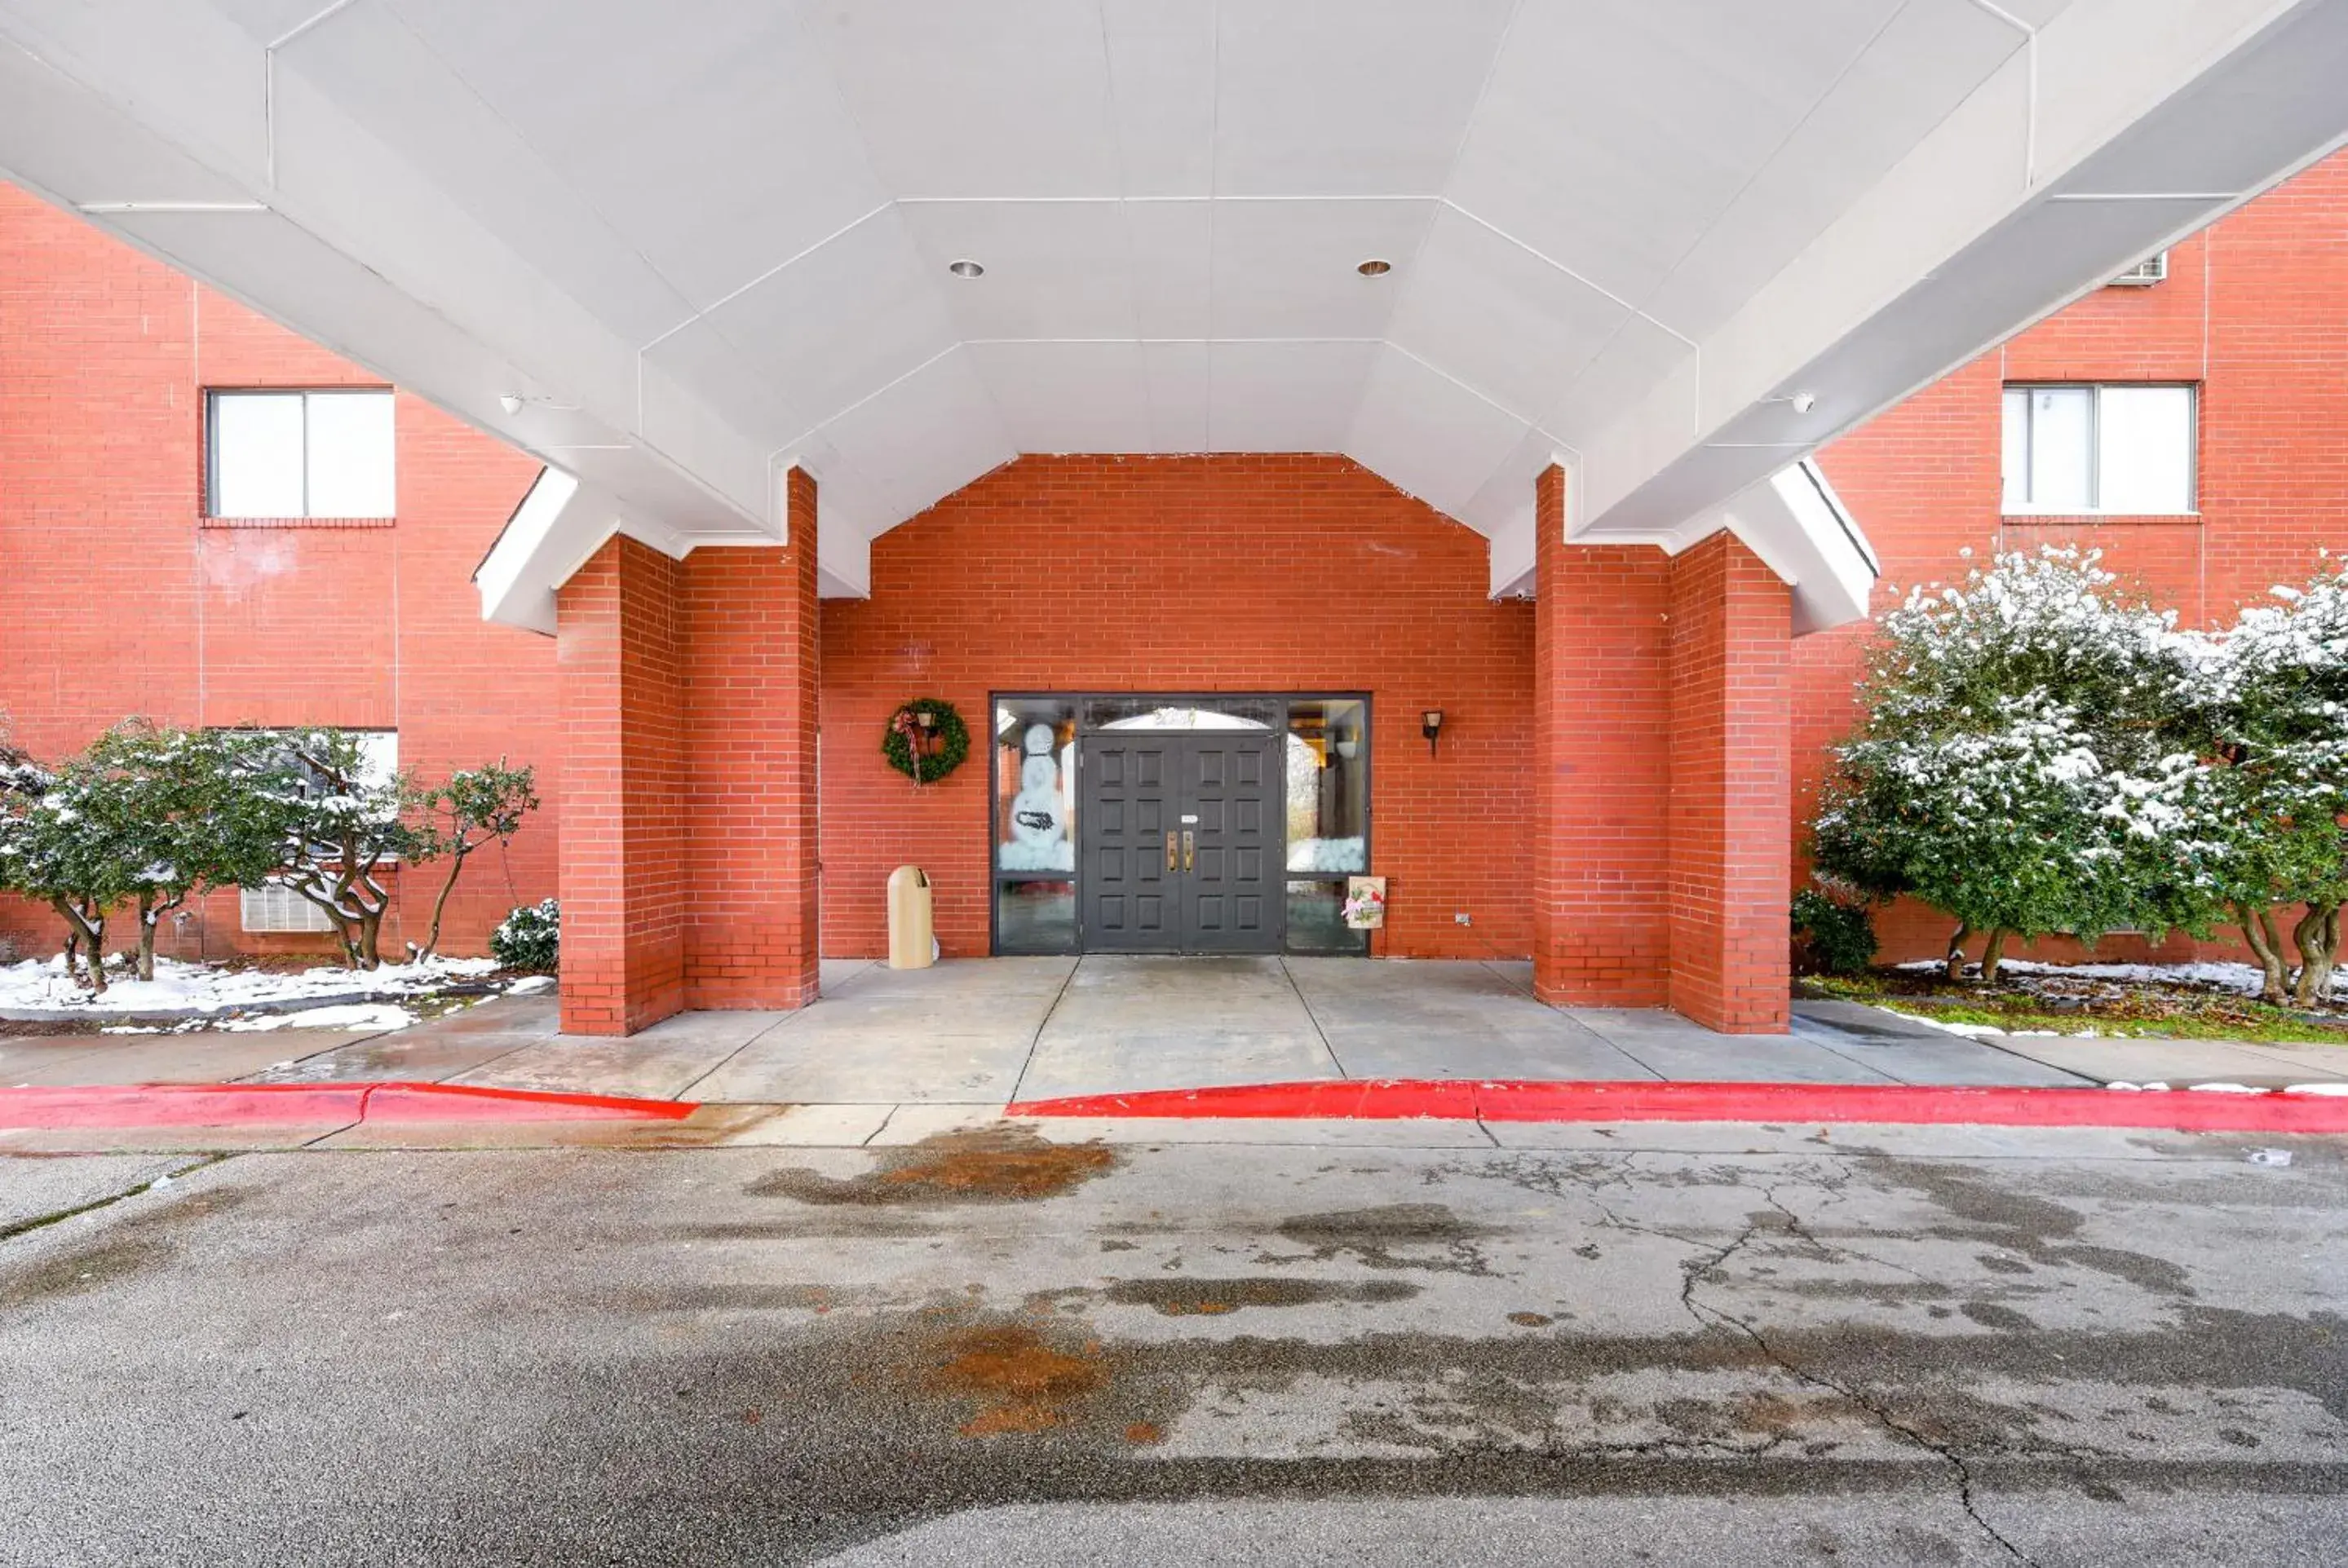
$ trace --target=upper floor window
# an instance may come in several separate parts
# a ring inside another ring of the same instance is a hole
[[[2007,513],[2181,515],[2195,511],[2196,392],[2189,384],[2036,384],[2006,386],[2003,396],[2003,510]]]
[[[221,392],[208,395],[208,516],[234,518],[387,518],[395,516],[393,395],[387,391]]]

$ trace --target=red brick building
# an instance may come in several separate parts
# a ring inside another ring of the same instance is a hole
[[[1955,579],[1993,552],[2074,542],[2102,550],[2106,567],[2188,625],[2221,624],[2277,585],[2304,581],[2329,552],[2348,551],[2348,154],[2335,154],[2168,251],[2160,282],[2099,289],[1842,438],[1821,459],[1881,559],[1878,605],[1920,583]],[[2199,411],[2191,449],[2191,509],[2165,515],[2009,513],[2001,498],[2001,389],[2014,383],[2190,386]],[[1863,624],[1797,641],[1794,747],[1797,818],[1807,813],[1825,766],[1824,748],[1849,728]],[[1948,922],[1928,911],[1903,907],[1882,929],[1898,957],[1926,956],[1945,940]]]
[[[1672,557],[1648,545],[1570,546],[1562,472],[1540,485],[1534,600],[1492,597],[1488,540],[1341,456],[1023,456],[873,540],[870,598],[819,600],[811,526],[789,547],[694,549],[678,560],[624,536],[607,541],[561,589],[558,639],[484,622],[469,576],[530,487],[538,466],[415,397],[398,396],[392,516],[221,518],[205,410],[221,392],[377,386],[356,368],[28,197],[0,193],[0,703],[16,743],[50,755],[129,712],[201,725],[331,723],[396,732],[398,764],[427,775],[499,754],[537,766],[550,803],[503,860],[477,863],[452,914],[452,948],[472,948],[511,903],[564,893],[566,1018],[574,1029],[630,1029],[684,1006],[796,1005],[811,995],[813,955],[881,951],[888,870],[909,861],[928,869],[947,954],[1100,948],[1141,905],[1104,905],[1107,853],[1127,872],[1185,862],[1177,800],[1086,793],[1076,751],[1139,767],[1147,741],[1186,767],[1271,770],[1210,809],[1271,810],[1261,864],[1214,917],[1240,947],[1361,950],[1333,916],[1350,872],[1388,878],[1389,917],[1366,949],[1384,956],[1533,956],[1551,999],[1675,1007],[1718,1028],[1783,1026],[1786,867],[1834,738],[1846,728],[1864,625],[1796,638],[1787,585],[1725,530]],[[2217,620],[2348,542],[2348,159],[2338,155],[2169,251],[2159,282],[2101,289],[1832,445],[1820,460],[1896,588],[1955,577],[1990,551],[2080,538],[2191,622]],[[2119,456],[2055,450],[2074,429],[2123,431],[2127,388],[2187,389],[2183,502],[2130,515],[2065,500],[2128,490]],[[968,764],[917,784],[882,758],[891,716],[919,697],[951,702],[972,732]],[[2007,387],[2044,388],[2047,497],[2015,510],[2001,494]],[[166,952],[323,944],[321,938],[252,933],[232,897],[191,913]],[[1942,923],[1909,910],[1889,923],[1899,955],[1934,950]],[[1106,848],[1080,835],[1147,805],[1170,816]],[[819,824],[791,780],[820,755]],[[793,469],[793,517],[814,518],[816,481]]]
[[[180,725],[281,726],[330,724],[397,733],[397,763],[428,778],[501,754],[536,765],[548,800],[560,789],[553,651],[543,639],[483,621],[468,578],[537,472],[537,466],[411,395],[396,398],[395,517],[257,519],[208,516],[206,393],[237,389],[381,387],[380,380],[26,194],[0,184],[0,712],[14,743],[44,758],[69,752],[128,714]],[[452,901],[444,947],[476,952],[508,907],[551,892],[557,863],[553,811],[524,828],[507,856],[479,856]],[[190,956],[273,947],[330,948],[325,936],[246,934],[234,897],[211,898],[159,938],[159,950]],[[398,885],[385,932],[387,951],[429,912],[430,893]],[[46,932],[45,916],[11,908],[0,933]]]

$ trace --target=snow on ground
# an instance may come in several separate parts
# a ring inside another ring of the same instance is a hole
[[[2096,963],[2057,964],[2033,960],[2004,959],[2002,971],[2016,975],[2039,975],[2122,982],[2209,986],[2257,996],[2263,988],[2263,973],[2255,966],[2243,962],[2199,961],[2175,963]],[[1895,967],[1903,972],[1930,973],[1943,968],[1941,960],[1909,961]],[[2348,973],[2334,975],[2329,989],[2333,995],[2348,995]]]
[[[263,1014],[221,1022],[220,1029],[233,1031],[261,1031],[289,1028],[335,1029],[372,1031],[387,1031],[405,1028],[417,1021],[413,1014],[395,1003],[364,1003],[320,1007],[287,1013]]]
[[[338,966],[324,966],[295,972],[232,969],[158,957],[153,982],[111,977],[104,997],[95,997],[67,976],[62,956],[48,960],[30,960],[0,967],[0,1009],[67,1010],[98,1016],[129,1013],[219,1013],[256,1005],[330,997],[396,998],[434,992],[453,980],[474,979],[493,972],[497,965],[489,958],[434,958],[417,964],[388,964],[374,971],[355,971]]]
[[[1943,1019],[1920,1008],[1912,1011],[1903,1009],[1897,1006],[1876,1003],[1878,1010],[1887,1011],[1910,1021],[1923,1023],[1951,1033],[1975,1039],[1996,1037],[2076,1038],[2081,1039],[2102,1038],[2101,1031],[2093,1028],[2066,1031],[2044,1030],[2008,1030],[1993,1025]]]

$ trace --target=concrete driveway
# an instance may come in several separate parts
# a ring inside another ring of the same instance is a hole
[[[248,1153],[216,1163],[1,1160],[0,1293],[1,1563],[205,1564],[256,1563],[841,1564],[1536,1563],[2332,1564],[2348,1558],[2348,1173],[2337,1141],[2291,1140],[2288,1166],[2230,1139],[2047,1132],[1518,1127],[1519,1148],[1418,1146],[1460,1128],[1189,1126],[1183,1143],[1057,1144],[1001,1127],[861,1149]]]

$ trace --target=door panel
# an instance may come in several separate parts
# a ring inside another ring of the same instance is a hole
[[[1181,776],[1176,742],[1165,739],[1087,738],[1081,742],[1079,834],[1082,944],[1086,950],[1100,952],[1169,952],[1181,950],[1179,872],[1169,871],[1166,835],[1176,829],[1176,782]]]
[[[1081,947],[1088,952],[1276,953],[1284,910],[1275,757],[1280,737],[1251,733],[1243,737],[1190,734],[1084,737],[1078,825],[1082,910]]]
[[[1269,953],[1279,948],[1277,886],[1272,877],[1279,846],[1266,839],[1277,820],[1270,793],[1277,772],[1270,764],[1279,739],[1262,735],[1231,738],[1209,734],[1188,738],[1179,811],[1197,821],[1183,825],[1197,835],[1181,886],[1184,950],[1203,953]]]

